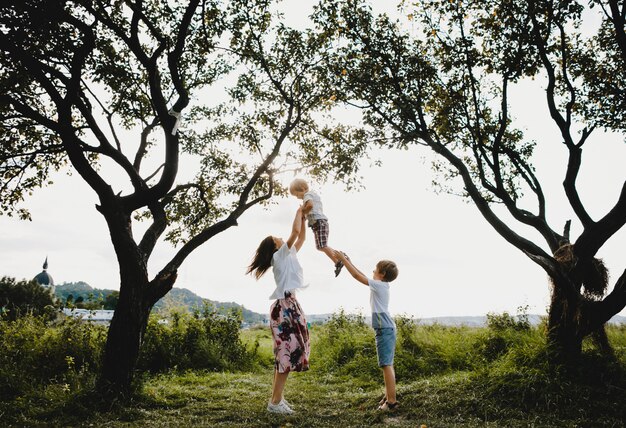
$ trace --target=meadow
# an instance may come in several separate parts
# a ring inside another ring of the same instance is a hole
[[[609,326],[608,333],[616,354],[612,357],[601,356],[589,342],[581,359],[573,367],[556,367],[546,364],[545,328],[507,314],[491,315],[485,328],[426,326],[409,318],[396,318],[399,332],[396,363],[400,408],[394,413],[380,413],[375,410],[382,393],[382,377],[376,364],[373,333],[362,316],[336,313],[328,323],[311,326],[312,340],[311,370],[290,376],[285,395],[297,412],[291,416],[270,415],[265,411],[272,378],[271,336],[267,327],[239,331],[236,313],[227,319],[207,311],[194,314],[174,314],[169,324],[150,323],[140,361],[135,394],[125,402],[104,399],[93,391],[105,328],[69,320],[54,323],[30,316],[14,322],[0,321],[0,418],[3,426],[84,426],[129,427],[137,426],[312,427],[363,426],[442,427],[622,427],[626,418],[626,326]]]

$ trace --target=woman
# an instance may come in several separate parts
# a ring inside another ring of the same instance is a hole
[[[289,238],[285,241],[279,237],[269,236],[262,241],[257,250],[252,262],[245,273],[254,275],[257,280],[264,275],[271,265],[274,275],[276,288],[269,299],[277,299],[270,307],[270,323],[273,339],[273,344],[275,359],[275,365],[272,395],[267,407],[268,411],[273,413],[292,414],[293,410],[283,396],[283,391],[290,371],[308,371],[310,350],[309,334],[305,316],[296,298],[295,290],[304,287],[302,269],[297,258],[297,253],[304,243],[306,235],[305,218],[300,207],[296,213]]]

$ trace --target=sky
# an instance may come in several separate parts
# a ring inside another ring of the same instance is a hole
[[[382,167],[364,165],[360,172],[363,177],[361,191],[346,192],[341,184],[311,185],[321,196],[330,225],[330,247],[345,251],[359,269],[369,275],[379,259],[393,259],[399,267],[399,276],[391,285],[390,312],[417,317],[484,315],[489,312],[516,312],[519,306],[528,306],[528,313],[545,314],[549,299],[549,283],[543,270],[498,235],[487,223],[474,206],[453,195],[435,194],[430,182],[435,178],[430,167],[432,156],[424,146],[404,151],[375,151],[371,157],[382,161]],[[79,176],[60,173],[54,176],[55,185],[36,192],[27,202],[33,218],[32,223],[0,216],[0,275],[30,279],[40,272],[45,258],[49,260],[49,271],[56,283],[84,281],[96,288],[120,289],[118,268],[104,220],[95,209],[96,196]],[[186,288],[203,297],[218,301],[234,301],[256,312],[267,313],[274,284],[271,272],[258,281],[243,274],[260,241],[267,235],[287,237],[299,202],[295,197],[285,197],[268,208],[254,207],[241,217],[238,225],[213,238],[193,253],[180,268],[176,287]],[[548,198],[548,219],[553,228],[560,231],[566,220],[574,218],[563,193],[561,184],[566,167],[566,152],[555,127],[549,119],[541,81],[528,81],[511,88],[512,113],[528,137],[540,142],[534,162]],[[305,312],[312,314],[330,313],[342,308],[349,312],[369,312],[369,290],[344,271],[335,279],[331,261],[316,249],[310,230],[299,256],[308,288],[298,294]],[[623,137],[598,133],[586,143],[579,183],[581,197],[595,219],[604,214],[614,203],[626,178],[626,147]],[[626,266],[622,257],[626,243],[626,230],[620,230],[599,252],[612,273],[610,289]],[[154,275],[176,251],[167,244],[160,244],[152,257],[149,268]],[[286,1],[286,21],[300,22],[304,9],[294,1]],[[516,229],[533,239],[538,236],[527,229]],[[575,220],[571,230],[574,237],[581,231]],[[287,184],[294,176],[283,176]]]

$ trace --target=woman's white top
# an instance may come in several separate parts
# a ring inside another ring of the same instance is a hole
[[[269,299],[283,299],[285,292],[305,287],[303,280],[303,270],[297,258],[297,251],[294,244],[290,249],[286,242],[273,254],[272,262],[273,270],[276,286],[276,288]]]

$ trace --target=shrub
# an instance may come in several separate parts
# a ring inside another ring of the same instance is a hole
[[[528,337],[537,333],[538,329],[533,329],[529,321],[527,313],[527,307],[519,307],[517,316],[513,316],[506,312],[499,314],[491,313],[487,314],[487,328],[482,336],[477,343],[478,350],[481,357],[488,362],[492,362],[503,356],[515,346],[519,347],[522,344],[527,343]]]
[[[528,306],[518,308],[518,314],[516,317],[511,315],[506,311],[501,314],[489,313],[487,315],[487,327],[491,330],[496,332],[509,330],[520,331],[530,331],[531,326],[527,312]]]
[[[56,382],[66,385],[68,389],[75,390],[92,381],[99,368],[100,360],[106,337],[106,328],[71,318],[67,318],[57,325],[51,325],[44,318],[28,315],[12,322],[4,321],[0,322],[0,398],[10,398],[35,388]]]
[[[29,315],[42,315],[48,313],[45,308],[54,305],[54,301],[50,292],[34,280],[28,281],[16,281],[15,278],[5,277],[0,278],[0,313],[4,319],[14,320],[22,316]]]
[[[315,328],[318,332],[316,340],[312,344],[312,352],[311,359],[313,367],[317,370],[355,376],[362,376],[369,377],[373,375],[379,375],[377,362],[374,331],[365,322],[363,315],[359,314],[346,314],[343,309],[330,317],[326,324]]]
[[[217,371],[224,370],[239,370],[250,369],[258,363],[258,356],[256,346],[249,351],[241,340],[239,330],[242,320],[240,311],[231,310],[227,315],[218,313],[213,306],[205,304],[203,308],[195,310],[192,314],[174,311],[166,322],[162,322],[155,316],[150,318],[138,362],[138,369],[155,372],[171,369],[205,369]]]
[[[479,330],[463,326],[419,325],[413,318],[403,317],[396,317],[396,323],[398,330],[398,339],[396,350],[395,368],[398,378],[411,379],[457,370],[469,370],[477,365],[477,355],[475,343],[479,334]]]

